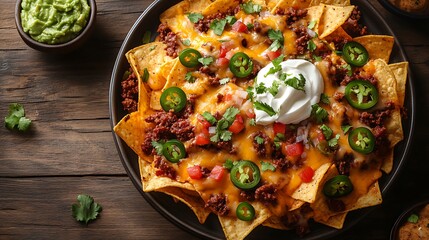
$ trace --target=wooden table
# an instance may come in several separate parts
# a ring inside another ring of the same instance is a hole
[[[30,49],[20,38],[14,24],[15,0],[3,0],[0,14],[0,142],[0,239],[196,239],[192,235],[180,229],[165,219],[147,203],[130,181],[121,163],[113,141],[109,120],[108,101],[108,91],[112,69],[117,53],[126,34],[134,22],[152,0],[97,0],[98,13],[95,31],[89,42],[79,51],[66,55],[49,55]],[[407,163],[392,189],[384,198],[384,203],[357,225],[345,232],[336,239],[387,239],[392,225],[403,209],[421,198],[429,198],[428,182],[429,157],[429,80],[429,21],[412,21],[394,16],[381,7],[376,0],[371,0],[374,5],[392,27],[409,58],[416,88],[417,104],[417,119],[414,143]],[[87,226],[79,224],[71,217],[71,206],[76,200],[76,196],[82,193],[91,194],[104,208],[100,218]],[[23,103],[28,117],[34,121],[31,132],[23,134],[10,131],[3,127],[3,117],[7,115],[9,103]]]

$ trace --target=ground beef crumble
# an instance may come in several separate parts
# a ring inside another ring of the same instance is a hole
[[[175,169],[171,166],[169,164],[167,161],[165,161],[163,157],[156,155],[154,161],[154,166],[156,169],[156,173],[155,171],[156,176],[163,176],[168,177],[174,180],[176,179],[177,173]]]
[[[159,35],[160,40],[165,44],[167,45],[165,49],[168,56],[175,58],[178,56],[178,46],[179,48],[178,39],[176,33],[172,32],[170,28],[165,24],[161,23],[158,28],[157,31]]]
[[[277,185],[273,184],[265,184],[255,190],[255,199],[263,203],[264,205],[275,204],[277,203],[277,194],[276,196],[277,190]]]
[[[126,79],[124,79],[121,83],[122,93],[121,93],[123,109],[128,112],[133,112],[137,111],[138,101],[138,81],[137,77],[131,68],[128,70],[130,73]]]
[[[227,206],[227,197],[223,194],[212,194],[208,200],[207,201],[205,205],[206,208],[210,208],[212,211],[220,216],[224,216],[228,214],[229,213],[229,209]]]
[[[342,26],[342,27],[351,37],[355,37],[364,35],[368,34],[368,31],[366,26],[363,26],[359,24],[359,21],[361,17],[361,13],[358,7],[356,6],[353,10],[352,14],[351,15],[348,19]]]

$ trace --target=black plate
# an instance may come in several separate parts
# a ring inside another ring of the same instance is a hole
[[[135,186],[150,205],[154,207],[158,212],[178,226],[200,237],[210,239],[224,239],[224,234],[217,219],[212,213],[204,224],[200,224],[191,210],[184,204],[176,204],[170,196],[157,192],[146,193],[142,192],[137,156],[117,135],[113,133],[115,143],[125,169]],[[182,0],[155,0],[142,14],[137,20],[127,35],[120,49],[112,72],[109,99],[111,127],[117,124],[126,113],[122,110],[120,93],[121,89],[120,83],[124,72],[130,67],[124,55],[127,51],[141,44],[142,37],[147,30],[155,33],[159,23],[159,15],[168,8]],[[388,191],[406,159],[410,146],[414,128],[415,110],[415,102],[413,82],[409,73],[406,91],[405,106],[408,110],[408,118],[403,121],[404,135],[404,140],[395,147],[395,155],[393,171],[388,175],[383,176],[380,180],[380,185],[383,195]],[[302,238],[298,237],[293,231],[281,231],[261,226],[257,228],[246,239],[261,239],[269,235],[275,238],[308,240],[321,239],[336,235],[354,225],[375,207],[352,212],[348,216],[342,230],[338,230],[316,223],[310,222],[311,233]],[[394,36],[394,34],[387,24],[367,0],[351,2],[359,7],[363,14],[364,23],[373,34],[384,34]],[[395,43],[390,62],[408,61],[400,44]]]

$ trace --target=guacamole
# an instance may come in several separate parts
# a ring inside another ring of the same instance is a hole
[[[22,9],[21,14],[21,20],[24,31],[26,32],[35,40],[42,43],[53,44],[59,44],[67,42],[76,37],[84,28],[87,24],[90,12],[90,7],[87,2],[87,0],[23,0],[21,5]]]

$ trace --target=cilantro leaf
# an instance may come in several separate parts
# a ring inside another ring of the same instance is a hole
[[[267,89],[264,82],[261,82],[261,83],[257,85],[255,89],[257,94],[261,94],[266,92],[267,90]]]
[[[249,123],[251,126],[255,126],[256,124],[255,119],[253,118],[251,119],[250,119]]]
[[[325,139],[330,139],[333,133],[332,129],[326,125],[324,124],[319,127],[322,131],[322,132],[325,137]]]
[[[237,20],[235,16],[226,16],[225,18],[227,22],[229,25],[233,25]]]
[[[149,73],[147,68],[144,68],[143,75],[141,77],[143,82],[147,82],[149,78]]]
[[[283,34],[280,30],[276,30],[270,29],[268,31],[268,35],[269,39],[273,41],[269,48],[269,50],[270,50],[274,52],[281,48],[283,48],[284,43],[284,39]]]
[[[269,162],[267,162],[261,161],[261,171],[265,171],[269,170],[274,172],[276,169],[274,165]]]
[[[182,44],[186,46],[190,46],[191,43],[189,39],[184,39],[183,41],[182,39]]]
[[[7,116],[5,118],[5,125],[9,130],[17,129],[20,131],[27,131],[29,128],[31,124],[31,120],[25,117],[25,112],[24,108],[21,104],[15,103],[13,103],[9,105],[9,112]]]
[[[330,104],[330,102],[329,98],[326,94],[322,93],[320,97],[320,102],[321,102],[328,105]]]
[[[223,141],[227,141],[231,140],[232,136],[232,132],[228,131],[229,130],[225,130],[221,132],[220,135],[220,139]]]
[[[157,154],[158,155],[162,156],[163,154],[163,143],[161,142],[152,141],[151,144],[155,149]]]
[[[329,147],[333,148],[338,146],[338,141],[340,137],[340,134],[337,134],[335,137],[329,140],[328,139],[328,143]]]
[[[102,206],[97,203],[95,203],[93,198],[91,196],[87,195],[79,195],[78,194],[77,199],[79,203],[77,204],[73,204],[72,207],[72,214],[74,218],[78,221],[83,222],[85,222],[86,225],[89,221],[94,220],[96,219],[98,215],[102,210]]]
[[[307,48],[310,52],[314,52],[312,51],[316,50],[317,47],[313,40],[309,40],[307,43]]]
[[[234,163],[231,159],[227,159],[223,165],[223,167],[229,170],[231,170],[234,165]]]
[[[227,141],[231,140],[232,136],[232,132],[228,131],[228,129],[232,124],[235,119],[236,115],[240,112],[240,110],[234,107],[229,107],[225,112],[222,118],[217,122],[216,130],[215,134],[209,139],[213,142],[223,141]]]
[[[412,214],[408,217],[407,221],[411,223],[417,223],[419,219],[419,216],[416,214]]]
[[[270,68],[268,72],[263,76],[265,77],[269,75],[269,74],[273,74],[282,70],[281,65],[280,65],[284,58],[284,56],[282,53],[280,56],[276,58],[272,61],[273,67]]]
[[[190,13],[189,15],[188,13],[188,18],[192,23],[196,23],[200,20],[204,18],[204,16],[202,14],[198,13]]]
[[[314,28],[316,24],[316,20],[314,20],[310,22],[308,26],[308,29],[313,29]]]
[[[317,123],[321,123],[325,121],[328,117],[328,112],[317,104],[313,104],[315,105],[312,105],[312,109],[311,116],[315,119]]]
[[[199,58],[198,61],[199,62],[203,65],[206,66],[210,65],[214,60],[213,57],[201,57],[203,58]]]
[[[248,95],[248,100],[249,98],[252,102],[253,100],[254,94],[253,89],[254,91],[254,88],[250,86],[249,85],[246,89],[247,94],[248,93],[247,97]]]
[[[227,20],[225,19],[216,19],[211,22],[210,27],[216,35],[221,36],[227,23]]]
[[[219,84],[223,85],[229,82],[230,80],[230,78],[224,78],[219,80]]]
[[[258,110],[264,111],[265,112],[270,116],[274,116],[277,112],[270,106],[266,103],[261,102],[257,101],[254,102],[254,107]]]
[[[304,89],[306,81],[306,80],[302,74],[299,74],[299,78],[295,77],[287,79],[286,79],[285,83],[290,86],[298,90],[300,90],[304,92],[305,94],[305,89]]]
[[[201,115],[212,125],[215,124],[217,120],[216,119],[212,114],[206,111]]]
[[[262,6],[257,4],[255,4],[251,1],[249,1],[249,2],[241,4],[240,5],[240,6],[246,14],[258,13],[262,10]]]
[[[196,79],[194,78],[196,77],[192,76],[192,72],[188,72],[187,74],[186,72],[185,79],[186,81],[190,83],[194,83]]]
[[[341,126],[341,128],[344,134],[348,134],[346,133],[353,127],[350,125],[345,125]]]
[[[274,96],[276,96],[279,90],[280,84],[280,82],[278,81],[273,81],[272,85],[269,89],[268,87],[268,92],[269,92]]]
[[[146,31],[143,36],[142,41],[143,44],[146,44],[150,42],[151,38],[151,33],[150,31]]]
[[[263,144],[264,144],[265,141],[264,138],[260,137],[261,136],[256,136],[255,139],[256,143],[260,145]]]

